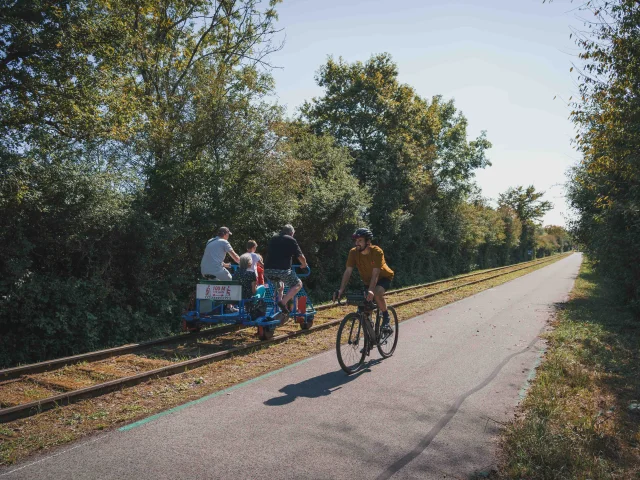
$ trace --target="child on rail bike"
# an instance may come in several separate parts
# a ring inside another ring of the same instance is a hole
[[[256,275],[257,279],[257,285],[264,285],[264,264],[263,259],[260,254],[256,253],[257,246],[257,242],[253,240],[249,240],[247,243],[247,254],[251,255],[253,265],[252,269]]]
[[[392,330],[389,323],[390,319],[384,294],[389,289],[395,273],[386,265],[383,250],[379,247],[371,244],[373,233],[367,228],[358,228],[351,237],[355,242],[355,247],[350,250],[340,288],[337,293],[337,299],[341,297],[354,269],[356,266],[367,291],[366,301],[374,299],[383,315],[382,332],[390,334]]]

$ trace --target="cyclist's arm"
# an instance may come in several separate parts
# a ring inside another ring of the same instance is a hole
[[[370,284],[369,284],[367,300],[369,300],[370,301],[373,297],[375,290],[376,285],[378,280],[381,269],[379,268],[373,268],[372,270],[372,274]]]
[[[239,257],[233,249],[232,249],[226,253],[237,263],[239,263]]]
[[[300,263],[300,267],[303,268],[307,268],[307,263],[306,258],[305,256],[301,254],[302,255],[298,256],[298,259]]]
[[[339,290],[339,298],[343,293],[345,288],[351,276],[353,269],[353,267],[346,267]]]

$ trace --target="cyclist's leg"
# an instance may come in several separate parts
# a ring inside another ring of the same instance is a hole
[[[276,282],[275,286],[279,293],[277,303],[281,311],[278,318],[281,322],[283,324],[289,321],[289,310],[287,304],[288,301],[293,298],[302,287],[302,283],[292,270],[265,269],[265,275],[269,280],[271,282]],[[284,295],[284,291],[285,285],[289,289],[286,295]]]
[[[289,301],[292,300],[302,287],[302,281],[294,274],[293,270],[289,270],[283,275],[282,279],[288,288],[287,294],[280,301],[286,306]]]
[[[377,305],[382,315],[382,328],[384,333],[388,333],[390,320],[385,297],[385,292],[389,289],[391,281],[387,278],[380,278],[378,281],[374,291],[374,297]]]
[[[285,305],[299,292],[302,287],[302,281],[298,279],[297,283],[290,285],[288,285],[289,289],[287,293],[283,298],[282,301]]]
[[[273,287],[274,291],[274,295],[280,300],[282,300],[285,285],[282,279],[282,273],[283,271],[275,269],[265,269],[264,274],[265,277]]]
[[[215,270],[211,272],[216,278],[218,280],[227,281],[231,281],[232,277],[229,271],[225,268],[221,266],[220,266],[215,269]]]
[[[374,298],[377,305],[381,312],[384,314],[387,310],[385,295],[386,289],[379,285],[376,285],[374,292]]]
[[[284,295],[284,286],[285,288],[284,282],[280,281],[277,281],[278,299],[281,301]]]

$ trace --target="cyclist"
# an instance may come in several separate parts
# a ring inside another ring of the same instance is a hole
[[[232,276],[227,269],[231,265],[224,262],[228,254],[235,262],[239,262],[240,257],[236,253],[231,246],[228,240],[231,233],[228,227],[223,226],[219,228],[217,236],[208,240],[205,249],[201,262],[201,273],[204,278],[216,278],[223,281],[228,281],[232,280]]]
[[[264,275],[274,286],[278,288],[280,300],[279,299],[278,304],[284,316],[281,320],[283,324],[289,320],[287,303],[292,300],[302,287],[302,282],[297,276],[292,268],[292,257],[297,258],[300,263],[301,268],[307,268],[307,264],[306,259],[294,237],[295,231],[292,225],[288,224],[281,228],[280,234],[273,237],[268,244],[268,252],[264,268]],[[289,289],[287,294],[283,296],[285,284]]]
[[[367,301],[374,299],[383,316],[382,332],[391,334],[390,319],[384,295],[390,286],[394,273],[386,264],[383,250],[376,245],[372,245],[373,233],[367,228],[358,228],[351,237],[355,242],[355,247],[350,250],[340,288],[337,293],[337,299],[341,297],[354,269],[356,266],[367,291]]]

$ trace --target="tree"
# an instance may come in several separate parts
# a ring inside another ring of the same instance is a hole
[[[336,145],[336,140],[327,135],[315,135],[307,125],[298,123],[283,123],[277,130],[283,137],[278,146],[279,154],[293,162],[296,166],[287,186],[296,188],[296,195],[286,201],[296,204],[296,212],[291,218],[293,224],[296,228],[296,235],[309,262],[314,268],[313,275],[306,283],[316,294],[329,296],[333,291],[334,286],[339,283],[345,262],[336,251],[347,251],[351,244],[350,234],[362,220],[368,201],[365,189],[361,187],[351,171],[353,160],[346,148]]]
[[[516,252],[519,245],[522,232],[522,224],[516,212],[510,207],[502,204],[497,210],[504,224],[505,232],[505,240],[501,250],[500,256],[502,265],[506,265],[513,261],[513,262],[517,261],[517,257],[514,259],[514,253]]]
[[[549,225],[544,227],[545,234],[555,237],[555,241],[558,246],[558,251],[561,252],[567,251],[573,248],[573,241],[568,231],[564,228],[560,226],[554,225]]]
[[[498,203],[499,207],[507,207],[513,210],[516,214],[522,226],[519,243],[520,248],[518,258],[520,260],[525,260],[531,258],[535,258],[535,239],[536,225],[548,210],[554,207],[549,201],[539,200],[544,196],[544,192],[536,192],[535,187],[532,185],[526,188],[521,186],[510,188],[505,192],[499,195]],[[528,254],[529,250],[533,251],[530,258]]]
[[[5,0],[0,3],[0,49],[3,53],[0,63],[0,128],[6,142],[11,138],[14,147],[47,133],[71,139],[85,139],[122,127],[128,120],[124,118],[116,119],[111,110],[123,102],[123,92],[116,93],[123,85],[116,74],[117,58],[116,47],[123,38],[117,26],[118,20],[105,11],[101,2],[90,0],[69,0],[61,2],[14,0]]]
[[[91,0],[58,3],[13,1],[0,4],[0,43],[4,50],[0,60],[0,198],[0,330],[0,364],[38,360],[161,335],[177,329],[181,305],[191,289],[201,246],[215,225],[234,214],[244,231],[265,233],[296,213],[279,208],[292,193],[281,177],[291,175],[287,162],[273,162],[277,137],[270,126],[281,119],[281,109],[262,101],[273,86],[264,57],[275,48],[270,42],[274,29],[276,1],[261,3],[252,0],[139,2]],[[220,202],[236,192],[247,201]],[[252,225],[252,212],[267,224]]]
[[[624,297],[636,310],[640,311],[640,46],[638,34],[640,23],[640,3],[628,0],[597,1],[589,0],[580,7],[589,10],[596,20],[586,23],[587,31],[576,33],[577,43],[581,50],[580,57],[584,64],[580,72],[580,97],[573,105],[572,117],[579,130],[575,141],[584,158],[571,172],[568,191],[569,200],[578,217],[571,225],[571,231],[597,265],[598,270],[617,282]]]
[[[312,126],[316,132],[330,134],[342,145],[348,148],[354,159],[353,168],[354,174],[367,189],[372,199],[369,217],[372,227],[384,239],[398,234],[403,225],[420,209],[425,197],[434,197],[440,190],[443,194],[454,192],[458,195],[469,187],[474,169],[490,165],[483,152],[491,146],[483,135],[471,142],[466,141],[466,120],[455,108],[452,101],[444,103],[440,97],[435,97],[429,102],[421,98],[410,86],[399,83],[397,67],[388,54],[372,56],[366,63],[330,59],[317,73],[317,84],[325,89],[324,95],[304,104],[301,114]]]

